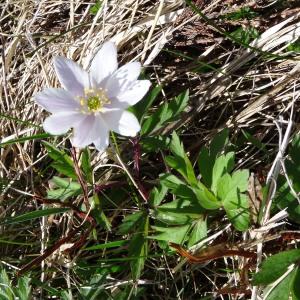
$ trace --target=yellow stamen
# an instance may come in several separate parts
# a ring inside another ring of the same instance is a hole
[[[101,89],[93,90],[95,89],[85,89],[84,93],[85,95],[86,96],[80,98],[80,103],[83,108],[84,111],[88,110],[88,112],[97,112],[101,111],[104,105],[107,104],[111,103],[107,96],[105,91]]]

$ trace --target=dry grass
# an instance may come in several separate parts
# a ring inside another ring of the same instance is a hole
[[[112,39],[118,45],[120,64],[134,60],[143,61],[145,72],[154,85],[158,83],[164,86],[162,95],[153,108],[188,88],[190,89],[190,100],[188,108],[179,121],[170,124],[161,131],[166,134],[179,129],[186,148],[193,158],[204,144],[210,141],[215,134],[225,127],[230,127],[233,140],[245,129],[261,142],[267,145],[268,157],[250,143],[245,143],[238,153],[238,167],[249,168],[256,176],[262,168],[267,175],[278,149],[278,134],[275,122],[280,116],[288,121],[292,105],[295,112],[292,135],[299,130],[299,56],[291,56],[286,47],[298,39],[300,31],[299,12],[295,0],[276,9],[268,9],[266,4],[256,4],[252,1],[197,1],[202,10],[218,27],[210,25],[185,6],[184,1],[104,0],[100,10],[94,15],[90,12],[93,2],[72,0],[13,1],[7,0],[0,4],[0,27],[1,43],[0,144],[16,139],[42,133],[41,125],[46,113],[34,103],[32,96],[46,86],[59,86],[52,65],[53,56],[62,55],[79,62],[87,69],[96,52],[105,40]],[[132,286],[144,286],[150,299],[193,299],[193,295],[216,294],[216,290],[241,281],[237,270],[245,268],[246,260],[226,258],[222,262],[191,266],[180,263],[175,255],[171,257],[164,254],[147,260],[144,276]],[[0,187],[1,215],[2,219],[37,209],[41,205],[32,199],[35,194],[44,195],[53,173],[45,170],[50,161],[39,139],[10,143],[0,148]],[[40,251],[79,224],[69,213],[58,219],[45,218],[31,226],[21,224],[1,227],[1,240],[26,241],[27,246],[3,244],[1,251],[1,262],[15,269],[20,268],[31,255],[38,255]],[[237,233],[222,219],[219,224],[210,230],[208,239],[201,242],[201,246],[218,241],[218,236],[230,236],[234,243],[252,243],[252,250],[262,251],[262,240],[270,231],[268,214],[262,225],[264,232],[249,231],[243,235]],[[100,184],[115,181],[122,173],[119,168],[103,168],[100,164],[119,164],[111,154],[101,155],[93,151],[95,183]],[[239,25],[256,27],[262,34],[246,48],[232,41],[218,31],[219,26],[226,32],[232,31]],[[40,280],[56,285],[54,275],[65,279],[64,287],[80,287],[79,279],[57,263],[52,274],[48,265],[43,265]],[[219,17],[233,11],[242,6],[254,7],[259,13],[257,17],[246,22],[224,20]],[[118,226],[123,215],[137,208],[125,196],[108,214],[113,226]],[[116,294],[120,286],[133,285],[124,270],[119,274],[115,274],[106,283],[106,289]],[[155,167],[156,161],[153,157],[144,157],[143,166],[151,175],[149,181],[157,178],[162,166]],[[114,227],[111,232],[99,229],[96,236],[102,243],[113,241]],[[92,259],[87,253],[78,251],[72,262]],[[221,278],[218,268],[233,268],[226,278]],[[204,64],[211,64],[215,68],[204,72],[195,71]],[[163,253],[154,241],[151,245],[152,253]],[[224,294],[221,299],[236,299],[240,296]],[[284,221],[278,224],[277,231],[288,228]],[[68,147],[65,139],[55,139],[64,147]],[[262,291],[251,290],[253,300]],[[131,169],[132,158],[125,163]],[[102,258],[107,254],[101,252]],[[258,48],[263,54],[253,48]]]

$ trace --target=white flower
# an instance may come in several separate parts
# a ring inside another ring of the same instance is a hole
[[[73,135],[71,139],[73,146],[81,148],[93,143],[98,150],[103,150],[109,145],[109,131],[111,130],[125,136],[135,136],[140,129],[138,121],[134,115],[126,110],[129,107],[140,101],[147,92],[150,86],[150,80],[137,80],[141,70],[141,65],[137,62],[128,63],[118,69],[116,46],[111,42],[106,42],[99,51],[92,62],[89,73],[84,70],[77,64],[71,60],[61,57],[54,58],[54,67],[59,80],[64,89],[46,88],[35,96],[36,102],[48,111],[52,113],[44,122],[43,126],[45,131],[51,134],[56,135],[64,134],[71,128],[73,128]]]

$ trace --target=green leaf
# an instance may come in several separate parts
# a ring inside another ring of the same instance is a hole
[[[54,168],[60,173],[69,177],[73,179],[77,179],[77,177],[74,168],[73,162],[71,158],[65,152],[60,150],[51,144],[47,142],[43,142],[43,144],[47,150],[49,156],[55,161],[50,165]]]
[[[165,185],[161,184],[157,187],[154,187],[151,191],[149,197],[149,204],[153,207],[159,206],[161,202],[162,202],[166,195],[168,191],[168,189]]]
[[[106,283],[106,276],[108,276],[104,273],[105,274],[97,274],[93,275],[92,279],[82,287],[81,287],[79,291],[84,300],[85,299],[93,300],[104,299],[107,294],[105,291],[104,286],[105,281]]]
[[[146,113],[150,107],[157,98],[157,96],[161,93],[162,87],[163,86],[157,85],[140,101],[130,108],[130,111],[133,112],[139,121],[142,122],[143,119]]]
[[[46,138],[51,137],[51,135],[46,133],[42,133],[44,134],[38,134],[30,136],[20,137],[22,138],[13,139],[3,143],[0,143],[0,148],[1,148],[5,146],[10,144],[21,143],[31,140],[42,139]]]
[[[30,281],[32,280],[28,277],[24,276],[18,279],[18,288],[15,288],[14,290],[16,295],[18,295],[20,300],[28,300],[32,299]]]
[[[90,151],[88,147],[87,147],[83,150],[81,158],[81,166],[86,179],[88,183],[92,184],[93,183],[92,168],[90,160]]]
[[[234,21],[242,19],[251,19],[256,17],[260,15],[249,7],[242,7],[242,8],[238,10],[227,14],[223,16],[222,17],[228,20],[234,20]]]
[[[93,209],[91,213],[97,222],[99,224],[104,227],[107,231],[111,231],[111,228],[112,226],[109,220],[104,213],[101,204],[100,206],[100,201],[98,195],[96,194],[92,194],[94,195],[90,198],[92,205]]]
[[[199,154],[198,161],[198,165],[201,176],[202,174],[202,179],[201,179],[203,182],[207,187],[211,187],[212,183],[212,179],[213,169],[216,159],[217,156],[221,154],[221,153],[225,148],[228,143],[229,139],[228,137],[229,135],[229,130],[226,128],[223,130],[215,136],[210,145],[209,149],[205,147],[202,147]]]
[[[142,270],[143,270],[145,262],[147,258],[148,250],[148,241],[147,239],[149,227],[149,217],[145,215],[144,216],[143,221],[137,229],[137,233],[135,234],[134,234],[129,246],[129,257],[131,258],[135,258],[130,261],[131,271],[132,276],[134,280],[140,278]]]
[[[13,291],[11,285],[10,281],[6,272],[4,269],[2,269],[0,275],[0,299],[14,300],[15,299]]]
[[[192,220],[199,219],[199,216],[203,213],[203,209],[199,206],[192,205],[190,201],[181,199],[177,199],[162,205],[153,210],[152,214],[155,219],[160,221],[169,225],[182,225],[187,223],[191,223]]]
[[[202,217],[200,219],[196,221],[193,225],[193,228],[190,235],[188,242],[188,247],[190,247],[192,246],[201,240],[207,237],[207,220]]]
[[[237,189],[239,193],[246,192],[248,188],[248,184],[249,172],[248,170],[239,170],[234,172],[231,177],[228,173],[224,174],[219,180],[217,184],[217,194],[220,200],[224,200],[226,198],[227,194],[231,192],[233,190]]]
[[[300,280],[300,270],[299,265],[296,269],[295,267],[295,273],[296,273],[293,279],[292,291],[293,293],[293,299],[298,300],[300,299],[300,284],[299,286]],[[293,273],[292,271],[291,273]]]
[[[252,135],[248,132],[247,131],[242,129],[242,133],[247,140],[257,148],[262,151],[266,154],[268,153],[266,147],[266,145],[264,144],[259,140]]]
[[[47,198],[50,199],[58,199],[62,201],[64,201],[72,197],[80,195],[82,191],[81,186],[80,184],[76,182],[72,182],[71,179],[67,178],[62,178],[55,176],[50,180],[48,181],[55,187],[52,189],[47,191]]]
[[[181,244],[187,239],[189,230],[190,230],[191,226],[190,224],[186,224],[188,225],[170,227],[154,226],[152,226],[152,230],[153,229],[160,233],[153,236],[151,236],[151,238],[164,241],[176,243],[177,244]]]
[[[102,2],[104,1],[97,0],[95,4],[92,6],[91,6],[90,10],[90,14],[94,15],[98,14],[97,13],[100,9],[102,5]]]
[[[278,186],[275,201],[274,201],[281,210],[287,207],[287,210],[289,214],[289,218],[295,222],[300,223],[300,206],[297,199],[295,197],[286,181],[285,177],[279,174],[277,185]],[[300,191],[300,180],[299,182],[300,174],[300,160],[299,156],[300,148],[300,135],[296,134],[294,137],[290,147],[289,148],[289,153],[290,159],[285,159],[285,165],[287,172],[288,176],[292,183],[294,189],[298,194]]]
[[[228,144],[229,140],[229,130],[230,129],[226,128],[221,131],[215,136],[210,144],[210,155],[214,158],[218,156],[223,151],[224,151],[226,145]]]
[[[171,151],[174,156],[169,156],[165,158],[166,161],[169,166],[173,168],[182,175],[189,184],[193,186],[197,185],[198,181],[195,175],[193,167],[187,155],[186,154],[182,144],[176,132],[173,132],[171,141],[170,148]]]
[[[139,211],[137,212],[127,216],[123,219],[122,223],[119,227],[117,233],[118,234],[122,235],[127,234],[134,230],[135,228],[139,226],[139,225],[142,221],[144,217],[144,213],[143,211]]]
[[[291,271],[286,277],[275,286],[266,299],[267,300],[289,300],[292,292],[292,288],[295,276],[296,271],[297,272],[296,268],[295,270]],[[298,282],[298,287],[299,285],[299,280]],[[296,299],[300,299],[300,298],[294,298]]]
[[[143,122],[141,130],[141,135],[148,135],[152,133],[160,128],[168,122],[175,120],[178,116],[186,107],[188,102],[189,96],[188,90],[173,99],[169,103],[165,102],[158,108],[154,114],[153,114]]]
[[[118,240],[120,241],[116,241],[100,244],[96,245],[88,247],[87,247],[81,250],[87,251],[96,250],[98,250],[112,248],[116,247],[120,247],[124,246],[128,244],[128,241],[126,240]]]
[[[226,154],[219,156],[216,160],[213,169],[212,179],[212,183],[211,190],[215,193],[213,194],[217,194],[217,187],[219,179],[226,173],[230,173],[232,170],[234,166],[234,159],[235,155],[234,152],[230,152]]]
[[[232,188],[235,188],[232,183],[232,177],[227,173],[226,173],[221,177],[220,178],[217,183],[217,195],[220,200],[225,199],[228,193],[231,192]]]
[[[239,192],[245,192],[249,189],[248,188],[249,170],[245,169],[241,170],[238,170],[232,173],[232,186],[235,186],[237,189],[238,187]]]
[[[141,144],[143,151],[147,152],[157,152],[161,150],[165,150],[169,149],[170,139],[171,138],[159,135],[157,136],[143,136],[141,140]]]
[[[291,51],[296,53],[300,53],[300,41],[298,40],[292,43],[290,43],[286,49],[287,51]]]
[[[199,183],[197,187],[193,187],[193,190],[197,198],[199,204],[206,209],[211,210],[219,209],[222,205],[222,202],[218,200],[216,196],[208,190],[205,186],[200,183]]]
[[[294,249],[279,253],[267,258],[263,263],[260,271],[254,275],[252,282],[253,285],[267,285],[273,282],[285,273],[290,265],[299,261],[300,259],[300,249]]]
[[[0,225],[5,225],[23,222],[49,215],[63,213],[70,210],[69,208],[49,208],[51,209],[47,209],[39,210],[27,213],[24,214],[19,216],[8,218],[4,221],[5,222],[0,223]]]
[[[230,36],[239,41],[243,44],[248,44],[253,40],[259,37],[259,33],[256,28],[252,27],[245,28],[241,27],[240,27],[231,33],[230,32]]]
[[[175,175],[169,174],[162,174],[160,177],[160,184],[164,186],[171,190],[171,192],[179,198],[188,200],[193,203],[196,204],[198,203],[197,197],[193,189],[187,185],[177,177]]]
[[[239,193],[239,192],[236,187],[235,189],[234,189],[226,195],[226,197],[222,202],[227,215],[229,219],[237,230],[242,231],[244,231],[248,229],[250,221],[249,201],[247,195]]]

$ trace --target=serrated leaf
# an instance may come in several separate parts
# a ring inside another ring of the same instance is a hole
[[[218,200],[216,196],[212,193],[203,185],[202,186],[199,182],[197,187],[193,187],[193,190],[197,198],[199,204],[204,208],[210,210],[214,210],[219,208],[222,206],[222,202]]]
[[[232,173],[232,186],[236,187],[239,191],[240,192],[245,192],[249,189],[248,188],[249,170],[245,169],[241,170],[238,170]]]
[[[151,236],[151,238],[164,241],[171,242],[178,244],[181,244],[187,239],[189,230],[190,230],[191,226],[190,224],[186,224],[188,225],[176,226],[172,227],[152,226],[152,230],[153,229],[160,233],[153,236]]]
[[[181,199],[177,199],[168,203],[161,205],[154,210],[152,214],[155,219],[160,221],[169,225],[181,225],[189,223],[195,219],[199,219],[199,216],[203,213],[203,209],[199,206],[192,205],[190,201]]]
[[[234,166],[234,159],[235,155],[233,151],[228,153],[220,156],[216,159],[213,169],[212,179],[212,183],[211,190],[215,193],[213,194],[217,194],[217,185],[220,178],[226,173],[230,173],[232,170]]]
[[[159,206],[161,202],[162,202],[168,191],[168,189],[165,185],[161,184],[157,187],[154,187],[151,191],[149,197],[149,204],[153,207]]]
[[[276,254],[270,257],[263,261],[262,266],[260,271],[254,275],[252,282],[253,285],[267,285],[273,282],[285,273],[290,265],[299,261],[300,259],[300,249],[293,249]]]
[[[198,160],[198,165],[200,173],[202,177],[201,179],[203,182],[207,187],[211,187],[212,183],[212,179],[213,169],[215,162],[217,156],[221,154],[221,153],[225,148],[228,143],[229,139],[228,140],[229,131],[228,129],[224,129],[219,133],[215,136],[210,145],[209,149],[204,146],[205,147],[202,147],[199,153]]]
[[[51,165],[54,168],[60,173],[69,177],[73,179],[77,179],[77,177],[74,168],[73,162],[71,158],[65,152],[60,150],[51,144],[47,142],[43,142],[43,144],[47,150],[48,154],[54,161]]]
[[[244,231],[248,229],[250,221],[249,201],[247,195],[239,193],[237,189],[233,189],[230,193],[228,193],[226,197],[222,202],[227,215],[229,219],[237,230],[242,231]]]
[[[221,176],[217,183],[217,195],[220,200],[225,199],[227,195],[232,189],[232,177],[227,173],[226,173],[222,176]]]
[[[198,203],[197,198],[193,189],[187,185],[177,177],[175,175],[169,174],[164,174],[160,176],[160,183],[164,186],[171,190],[172,193],[178,197],[182,199],[186,199],[193,203]]]
[[[217,194],[220,200],[224,200],[226,198],[227,194],[231,192],[232,190],[237,189],[238,193],[246,192],[248,188],[248,184],[249,172],[248,170],[239,170],[237,171],[232,173],[232,177],[227,173],[224,174],[219,180],[217,184]]]
[[[206,237],[207,237],[207,223],[206,219],[202,218],[199,219],[193,224],[193,228],[190,235],[188,242],[188,247],[190,247]]]
[[[196,177],[194,171],[193,167],[187,155],[186,154],[182,144],[176,132],[173,132],[171,141],[170,148],[171,151],[174,156],[169,156],[165,158],[167,164],[181,174],[190,185],[197,185],[198,182]]]
[[[202,147],[202,148],[199,154],[197,162],[198,164],[199,171],[201,175],[201,180],[206,186],[211,187],[212,181],[212,172],[215,159],[210,156],[209,151],[206,147]]]

